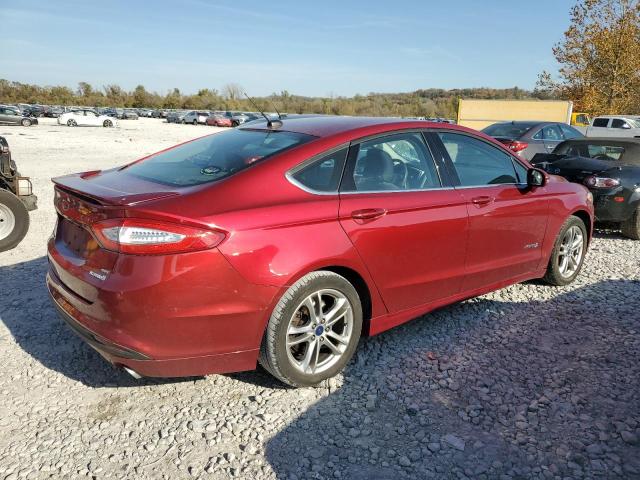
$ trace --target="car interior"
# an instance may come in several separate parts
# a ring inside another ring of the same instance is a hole
[[[353,178],[357,191],[379,191],[416,190],[441,187],[441,184],[433,160],[421,139],[416,133],[390,139],[363,142],[360,146],[356,160]]]

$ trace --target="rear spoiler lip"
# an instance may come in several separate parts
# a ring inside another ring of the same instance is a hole
[[[134,194],[121,191],[93,183],[90,183],[83,179],[81,175],[75,174],[52,178],[52,182],[59,188],[75,193],[93,200],[101,205],[124,206],[135,206],[150,201],[180,195],[180,192],[170,191],[162,191]]]

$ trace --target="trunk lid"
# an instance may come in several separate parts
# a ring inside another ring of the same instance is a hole
[[[64,176],[53,179],[55,186],[54,202],[57,214],[57,222],[56,229],[49,243],[49,255],[53,269],[64,285],[75,294],[90,303],[96,300],[99,286],[111,272],[118,258],[118,253],[102,248],[91,231],[91,224],[102,220],[127,216],[126,208],[147,202],[180,194],[163,185],[148,182],[122,174],[115,169],[104,172],[88,172]]]

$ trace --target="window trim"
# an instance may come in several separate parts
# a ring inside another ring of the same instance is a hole
[[[474,185],[466,186],[462,185],[453,162],[448,153],[444,144],[437,133],[450,133],[469,137],[480,141],[501,152],[506,154],[510,158],[512,162],[516,162],[523,166],[528,171],[533,167],[524,164],[514,155],[503,147],[496,145],[489,141],[483,138],[464,131],[444,129],[433,129],[432,132],[436,134],[434,140],[439,142],[439,148],[448,166],[448,171],[454,181],[453,189],[485,188],[505,186],[511,185],[520,187],[529,185],[527,183],[506,183],[494,184]],[[514,178],[518,179],[517,171],[512,163]]]
[[[344,173],[351,149],[349,141],[323,151],[303,161],[285,172],[285,178],[292,184],[298,188],[308,193],[316,195],[335,195],[339,194]],[[343,149],[347,149],[340,176],[337,189],[330,191],[320,191],[307,187],[296,179],[295,179],[294,175],[316,161]]]
[[[445,182],[441,172],[441,168],[430,144],[425,135],[430,130],[422,128],[409,128],[383,132],[362,137],[351,141],[349,149],[343,170],[341,180],[339,187],[339,195],[400,193],[405,192],[425,192],[443,190],[448,190],[453,188],[449,181]],[[344,179],[346,174],[355,170],[355,163],[360,144],[366,142],[376,139],[410,133],[415,133],[419,135],[433,162],[440,185],[440,187],[417,189],[381,190],[363,190],[343,191],[342,188]]]

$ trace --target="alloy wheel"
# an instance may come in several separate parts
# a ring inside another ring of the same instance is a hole
[[[286,342],[288,359],[297,370],[305,374],[319,374],[329,369],[338,362],[348,347],[353,331],[354,322],[352,306],[346,296],[337,290],[331,289],[322,289],[311,294],[302,301],[291,318],[287,329]]]
[[[584,250],[584,236],[582,230],[576,225],[572,225],[565,233],[562,239],[558,255],[558,269],[563,278],[568,278],[572,276],[576,273],[580,266]]]

